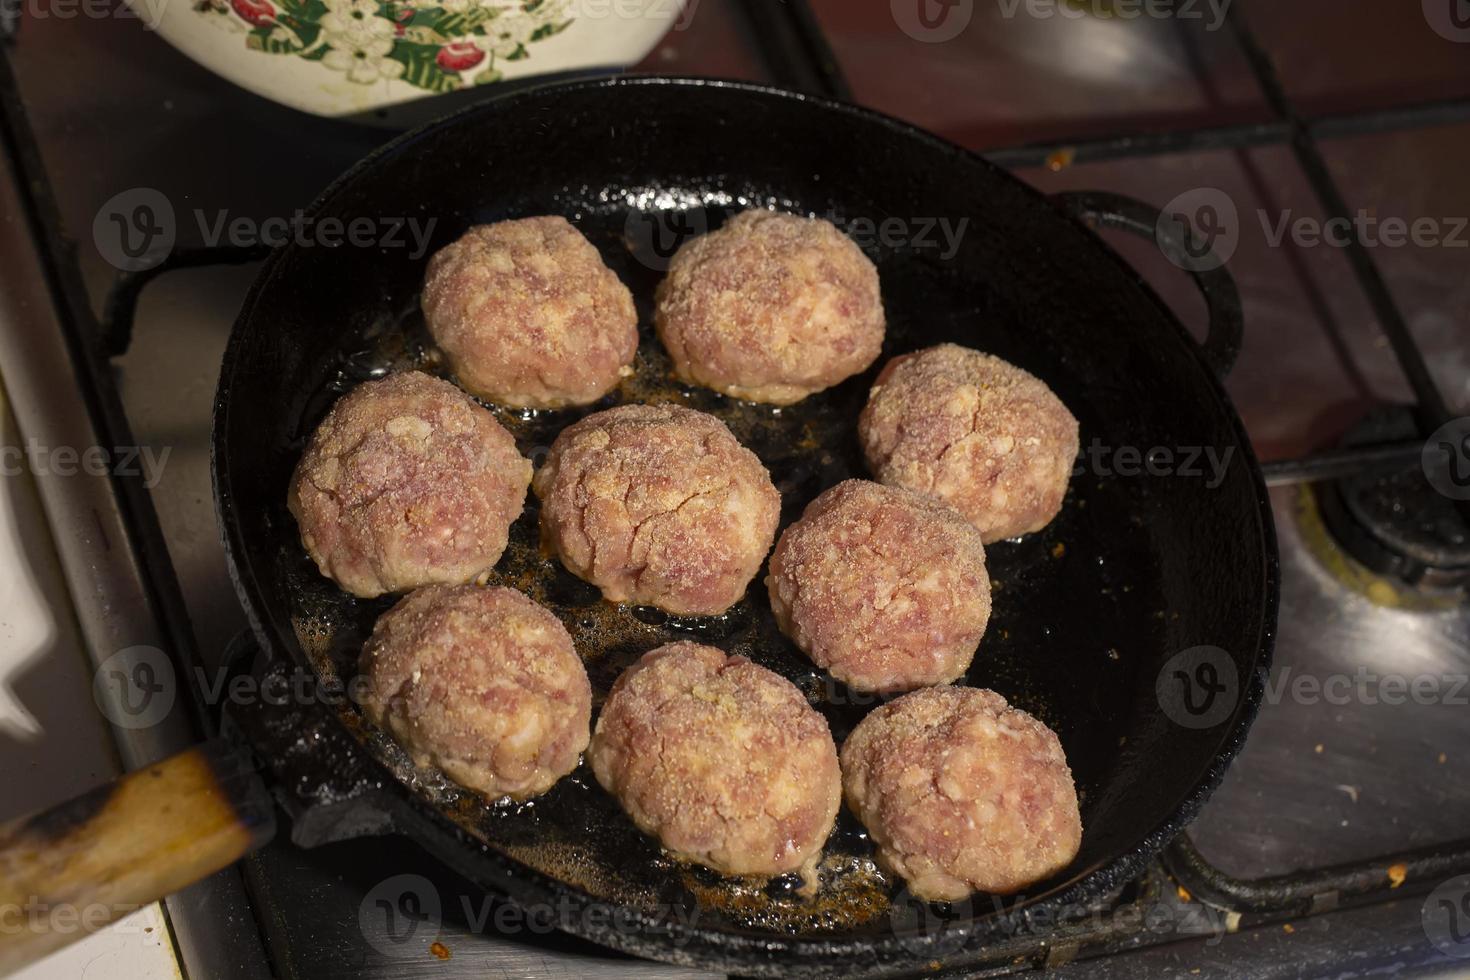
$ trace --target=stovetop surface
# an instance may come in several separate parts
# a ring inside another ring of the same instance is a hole
[[[1296,486],[1272,491],[1282,554],[1283,594],[1275,663],[1265,705],[1244,752],[1190,831],[1207,860],[1234,877],[1257,878],[1458,839],[1470,824],[1470,689],[1458,683],[1470,670],[1470,615],[1462,602],[1423,603],[1349,572],[1322,532],[1311,494]],[[286,217],[391,132],[361,124],[308,117],[230,87],[130,21],[26,18],[10,53],[30,121],[96,306],[115,275],[90,240],[93,218],[104,201],[129,187],[159,188],[180,212]],[[979,150],[1044,140],[1267,120],[1271,113],[1228,32],[1196,23],[1002,16],[1003,5],[975,4],[975,23],[955,42],[921,45],[898,31],[888,5],[821,0],[812,6],[859,100]],[[1311,189],[1287,146],[1269,145],[1023,169],[1018,175],[1045,190],[1109,189],[1160,204],[1194,188],[1221,188],[1239,211],[1239,245],[1229,265],[1243,295],[1247,337],[1227,386],[1263,460],[1324,449],[1370,406],[1411,397],[1340,248],[1271,243],[1276,223],[1321,217]],[[308,853],[279,842],[250,860],[247,871],[276,973],[293,977],[672,975],[682,971],[619,958],[564,936],[497,935],[482,895],[402,840],[344,843]],[[174,271],[146,290],[129,351],[115,361],[117,382],[138,441],[173,451],[154,500],[205,660],[213,667],[245,623],[226,572],[208,481],[209,417],[221,350],[255,266]],[[1241,1],[1241,12],[1279,67],[1285,89],[1309,115],[1470,95],[1470,50],[1428,30],[1414,7],[1363,0],[1295,0],[1290,4]],[[1063,971],[1099,975],[1287,975],[1308,938],[1336,920],[1348,975],[1394,962],[1431,969],[1436,957],[1424,935],[1402,925],[1418,919],[1422,897],[1357,912],[1129,957],[1077,963]],[[1470,211],[1470,124],[1403,129],[1323,142],[1324,155],[1349,204],[1379,217],[1433,218],[1448,226]],[[1451,406],[1470,412],[1470,291],[1465,246],[1379,247],[1372,252]],[[768,79],[747,8],[733,0],[702,0],[687,29],[669,36],[641,67],[646,70]],[[428,874],[444,907],[446,960],[407,955],[359,915],[383,881],[399,874]],[[1149,242],[1109,239],[1190,325],[1202,319],[1194,288]],[[1384,678],[1431,678],[1434,693],[1392,704]]]

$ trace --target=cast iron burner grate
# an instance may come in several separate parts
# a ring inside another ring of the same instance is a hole
[[[1460,507],[1429,481],[1423,461],[1417,459],[1395,469],[1354,474],[1320,484],[1317,489],[1323,520],[1330,533],[1348,553],[1368,569],[1418,588],[1435,591],[1462,589],[1470,580],[1470,532]],[[1412,410],[1402,405],[1377,409],[1350,430],[1340,444],[1346,450],[1413,439],[1420,429]],[[1441,447],[1432,445],[1426,448],[1431,458],[1443,454]],[[1449,452],[1459,452],[1459,447],[1450,445]]]

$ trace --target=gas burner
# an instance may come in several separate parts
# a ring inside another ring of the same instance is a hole
[[[1323,521],[1342,549],[1371,571],[1421,590],[1437,592],[1464,589],[1470,582],[1470,526],[1457,503],[1432,486],[1418,461],[1398,469],[1364,473],[1315,485]],[[1338,445],[1345,449],[1413,440],[1421,435],[1411,408],[1395,405],[1374,410],[1348,432]]]

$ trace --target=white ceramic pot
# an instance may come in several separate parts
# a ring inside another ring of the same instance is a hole
[[[327,116],[354,115],[506,79],[596,67],[623,67],[640,61],[678,20],[687,0],[127,0],[134,12],[171,44],[208,69],[255,93],[311,113]]]

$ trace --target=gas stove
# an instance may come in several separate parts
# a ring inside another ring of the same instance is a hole
[[[1203,813],[1144,876],[1078,920],[1018,923],[1013,935],[969,961],[969,976],[1048,968],[1061,977],[1466,975],[1470,969],[1470,610],[1463,591],[1470,564],[1465,501],[1470,495],[1470,281],[1464,276],[1470,211],[1470,32],[1453,0],[1394,6],[1363,0],[1192,3],[897,0],[857,5],[839,0],[692,0],[679,24],[637,70],[752,79],[843,97],[904,118],[979,152],[1045,191],[1107,190],[1146,200],[1207,234],[1239,287],[1246,326],[1242,353],[1227,383],[1271,483],[1283,582],[1279,633],[1264,705],[1244,751]],[[143,446],[135,479],[39,482],[85,638],[97,664],[123,648],[151,645],[210,672],[222,668],[246,625],[226,569],[209,481],[210,413],[221,351],[263,251],[256,242],[210,243],[222,221],[288,219],[336,175],[392,134],[377,120],[311,118],[231,87],[126,18],[52,15],[39,5],[8,24],[0,70],[6,140],[2,371],[23,434],[47,445]],[[388,838],[299,850],[283,840],[166,902],[173,941],[190,977],[674,976],[698,971],[628,959],[524,921],[406,841]],[[129,269],[108,246],[107,215],[145,191],[160,194],[176,214],[179,240],[163,262]],[[1104,236],[1190,325],[1204,317],[1180,258],[1149,238],[1103,229]],[[114,729],[130,767],[182,748],[215,723],[205,706],[169,725]],[[428,917],[439,930],[432,950],[402,938]]]

